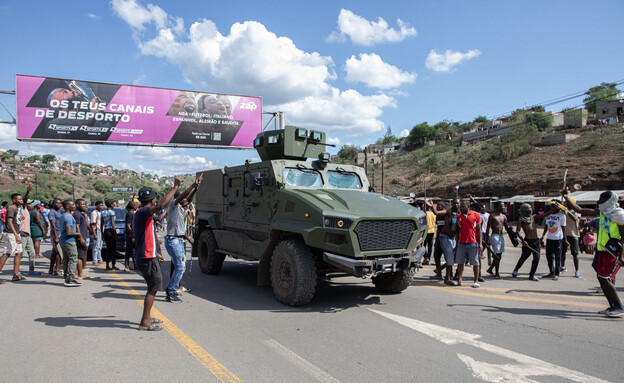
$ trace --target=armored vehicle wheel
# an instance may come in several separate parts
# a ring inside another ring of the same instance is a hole
[[[411,284],[412,274],[409,268],[408,270],[403,270],[391,273],[382,274],[376,277],[373,277],[372,280],[374,284],[377,289],[383,292],[390,293],[398,293],[404,290]]]
[[[198,241],[198,256],[201,272],[209,274],[218,274],[221,270],[225,255],[217,252],[217,243],[211,229],[207,229],[200,233]]]
[[[310,248],[300,240],[294,239],[281,241],[275,248],[271,260],[271,281],[273,290],[276,297],[279,302],[292,306],[304,305],[310,302],[314,295],[316,283],[316,268],[314,259]]]

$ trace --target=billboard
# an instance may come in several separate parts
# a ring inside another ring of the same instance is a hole
[[[172,146],[252,148],[254,139],[262,129],[262,99],[258,97],[232,95],[115,84],[56,78],[16,75],[17,140],[27,140],[146,145],[163,145]]]

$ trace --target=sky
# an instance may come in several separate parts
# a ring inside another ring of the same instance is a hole
[[[389,126],[395,136],[405,136],[413,126],[425,121],[431,124],[444,120],[466,122],[480,115],[491,117],[587,89],[598,84],[624,79],[620,20],[624,14],[624,2],[620,1],[485,1],[324,1],[156,1],[134,0],[92,1],[40,1],[0,0],[0,90],[15,90],[15,73],[122,84],[263,97],[263,111],[284,111],[287,124],[326,131],[333,155],[342,144],[365,146],[383,136]],[[259,160],[255,150],[237,150],[42,143],[16,141],[16,125],[0,123],[0,149],[19,149],[21,154],[56,154],[59,158],[167,175],[186,173],[243,163],[245,159]],[[0,94],[0,102],[15,116],[15,96]],[[581,104],[581,98],[549,107],[554,111]],[[12,118],[0,107],[0,122]]]

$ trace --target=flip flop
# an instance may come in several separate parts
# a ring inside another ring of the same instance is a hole
[[[139,325],[138,330],[143,331],[158,331],[162,330],[162,326],[159,325],[154,323],[151,323],[147,326],[140,326]]]
[[[24,278],[26,277],[19,275],[21,276],[16,277],[18,278],[13,278],[12,281],[16,281],[27,280],[27,278]]]
[[[155,324],[159,324],[163,323],[163,321],[157,318],[152,318],[151,323]]]

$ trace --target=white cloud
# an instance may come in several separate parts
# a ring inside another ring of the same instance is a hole
[[[379,43],[390,42],[398,42],[403,40],[408,37],[417,35],[416,29],[411,27],[400,19],[397,19],[397,25],[401,29],[397,30],[389,27],[387,22],[383,18],[379,17],[377,21],[370,21],[356,14],[349,10],[341,9],[338,19],[338,29],[326,39],[331,42],[345,42],[347,35],[354,44],[368,46]]]
[[[142,74],[134,80],[133,81],[133,85],[143,85],[144,80],[148,77],[144,74]]]
[[[354,135],[361,135],[379,131],[384,128],[384,123],[378,119],[383,112],[383,108],[390,107],[396,107],[395,100],[391,97],[382,94],[369,96],[365,96],[354,90],[347,90],[342,92],[334,88],[331,97],[308,97],[303,100],[282,105],[283,109],[288,111],[286,118],[289,124],[309,127],[315,129],[320,129],[335,134],[339,132]]]
[[[440,53],[436,50],[431,50],[426,59],[426,67],[437,72],[448,72],[455,66],[464,61],[477,57],[481,54],[480,50],[476,49],[464,53],[457,51],[446,50],[444,53]]]
[[[143,35],[145,25],[156,25],[157,35],[151,39],[137,39],[137,44],[142,54],[164,58],[180,69],[186,81],[197,88],[222,93],[256,95],[263,96],[264,110],[273,109],[285,112],[287,120],[315,128],[324,128],[328,120],[332,129],[359,134],[380,130],[384,124],[378,120],[384,108],[396,106],[394,97],[385,95],[363,95],[353,90],[340,90],[330,85],[329,81],[338,78],[333,71],[333,59],[315,52],[306,52],[298,48],[290,38],[278,36],[267,30],[263,24],[253,21],[232,24],[228,34],[221,34],[213,21],[205,19],[194,22],[183,36],[179,33],[183,20],[158,13],[160,22],[154,21],[154,6],[143,7],[135,1],[114,0],[113,7],[117,14],[128,23],[134,32],[139,31]],[[128,19],[131,12],[137,12],[140,20]]]
[[[146,24],[154,23],[157,27],[162,28],[166,26],[168,22],[168,17],[166,12],[160,7],[150,4],[144,7],[137,3],[136,0],[112,0],[111,4],[114,12],[128,24],[138,30],[143,30]]]
[[[329,144],[339,145],[341,141],[340,140],[338,137],[327,137],[326,142]]]
[[[92,13],[88,13],[87,16],[92,19],[99,19],[99,16],[96,15]]]
[[[175,149],[164,147],[146,147],[141,146],[128,149],[130,156],[129,160],[131,164],[128,168],[139,172],[149,172],[161,175],[168,175],[188,173],[193,173],[200,171],[218,168],[217,163],[198,156],[193,156],[182,154],[185,150],[181,148]],[[153,166],[146,167],[140,163],[148,161]]]
[[[32,155],[53,154],[60,158],[60,157],[69,153],[78,153],[82,154],[92,152],[92,146],[88,144],[55,143],[28,141],[18,141],[16,137],[16,126],[8,124],[0,124],[0,149],[6,150],[11,149],[19,150],[20,154],[27,155]]]
[[[328,68],[334,64],[330,57],[322,56],[316,52],[308,53],[297,48],[289,38],[277,36],[258,22],[248,21],[232,25],[229,35],[225,36],[218,31],[214,22],[206,19],[191,25],[188,35],[188,41],[178,40],[169,28],[160,29],[158,36],[139,45],[143,54],[165,58],[180,68],[186,80],[199,88],[210,89],[216,92],[248,94],[262,94],[268,103],[273,104],[302,98],[308,95],[318,95],[329,92],[330,86],[325,82],[336,77]]]
[[[384,62],[379,55],[373,53],[371,54],[360,54],[359,59],[354,56],[346,60],[345,66],[346,76],[345,80],[349,82],[361,82],[365,83],[370,87],[385,89],[400,87],[401,85],[411,83],[415,81],[417,75],[413,73],[409,73],[389,64]]]
[[[402,130],[399,136],[400,138],[407,137],[409,135],[410,131],[407,129],[403,129],[405,130]]]

